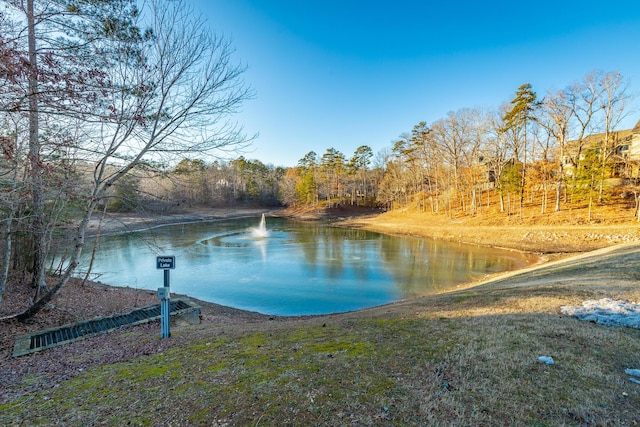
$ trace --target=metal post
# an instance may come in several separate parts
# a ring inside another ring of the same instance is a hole
[[[169,288],[165,286],[166,298],[162,301],[163,311],[164,315],[162,316],[163,330],[162,338],[167,338],[171,336],[170,327],[170,305]]]
[[[167,338],[171,336],[170,329],[170,270],[175,268],[175,256],[160,256],[156,258],[156,265],[158,269],[164,269],[164,284],[163,288],[158,288],[158,296],[161,301],[160,307],[161,311],[161,327],[160,338]]]
[[[162,338],[166,338],[170,337],[170,292],[168,287],[158,288],[158,296],[161,301],[160,306],[160,327],[161,325],[160,336]]]

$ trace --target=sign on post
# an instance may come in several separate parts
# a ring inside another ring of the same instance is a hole
[[[157,269],[175,269],[175,256],[157,256],[156,262],[157,266]]]
[[[164,287],[158,289],[158,297],[161,301],[161,329],[160,334],[161,338],[166,338],[170,337],[170,269],[175,269],[175,256],[157,256],[156,261],[157,269],[161,269],[164,270]]]

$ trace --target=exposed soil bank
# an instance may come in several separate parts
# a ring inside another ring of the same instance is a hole
[[[426,215],[408,211],[394,211],[375,216],[349,218],[339,224],[351,227],[360,227],[389,234],[410,235],[496,247],[543,254],[561,254],[586,252],[623,243],[640,242],[640,224],[633,222],[619,223],[610,225],[596,224],[589,225],[555,224],[479,224],[471,219],[449,219],[445,216]]]

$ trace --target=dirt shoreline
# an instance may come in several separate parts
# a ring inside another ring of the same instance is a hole
[[[640,242],[640,224],[631,221],[622,223],[612,224],[577,225],[567,224],[495,224],[489,225],[479,224],[472,219],[449,219],[443,216],[430,216],[404,211],[399,212],[390,212],[377,216],[351,218],[342,222],[342,226],[358,227],[389,234],[421,236],[449,241],[522,251],[523,252],[552,255],[581,253],[625,243]]]

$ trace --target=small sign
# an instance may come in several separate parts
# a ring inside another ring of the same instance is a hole
[[[157,256],[157,269],[175,269],[175,256]]]
[[[170,297],[170,295],[169,288],[165,287],[160,287],[162,288],[158,288],[158,293],[157,291],[158,299],[162,300],[171,298]]]

